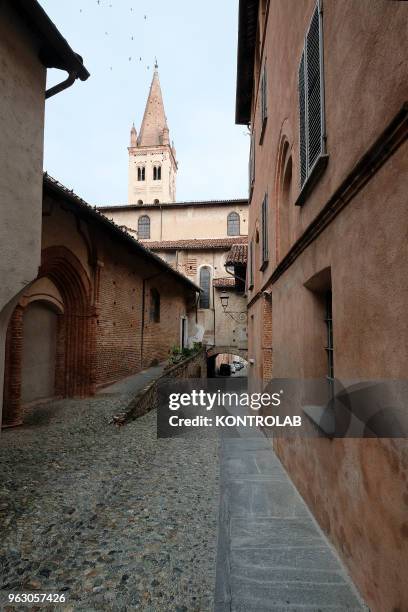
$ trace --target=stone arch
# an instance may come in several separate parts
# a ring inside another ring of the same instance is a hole
[[[53,246],[43,250],[40,270],[37,280],[45,277],[51,280],[60,293],[63,303],[58,313],[56,371],[55,372],[55,395],[83,397],[95,393],[95,352],[96,312],[92,304],[92,284],[79,259],[68,248],[61,246]],[[24,312],[28,305],[42,302],[46,302],[56,308],[55,300],[47,300],[46,296],[39,295],[37,300],[31,295],[27,300],[23,295],[14,311],[9,324],[6,345],[6,363],[4,397],[4,426],[14,426],[22,423],[22,382],[23,330]]]

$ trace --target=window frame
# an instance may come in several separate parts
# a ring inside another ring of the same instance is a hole
[[[150,300],[149,319],[150,323],[160,323],[160,315],[161,303],[160,292],[154,287],[150,289]]]
[[[153,168],[153,180],[156,181],[160,181],[162,180],[161,171],[161,166],[160,164],[158,165],[154,165]]]
[[[149,216],[145,214],[141,215],[138,219],[138,239],[150,239],[151,237],[151,220]],[[147,230],[148,235],[141,236],[141,227],[144,227],[143,226],[148,228],[148,232]],[[147,220],[147,223],[144,223],[145,220]]]
[[[231,236],[232,237],[236,236],[240,236],[240,217],[239,213],[235,211],[231,211],[227,216],[227,236]],[[230,233],[230,224],[235,225],[237,228],[237,233]]]
[[[268,193],[265,193],[262,203],[261,212],[261,261],[260,270],[263,271],[267,266],[269,262],[269,234],[268,230],[269,214],[269,202]]]
[[[267,62],[266,57],[263,65],[262,72],[260,82],[260,96],[261,118],[261,128],[260,139],[259,144],[262,145],[266,128],[268,117],[268,102],[267,81],[268,83],[267,74]]]
[[[145,177],[145,166],[143,166],[139,165],[137,168],[137,178],[138,182],[143,182],[146,180]]]
[[[200,293],[199,302],[199,308],[207,310],[211,308],[211,277],[212,279],[211,267],[207,265],[200,266],[199,277],[199,285],[202,290]],[[203,286],[203,282],[202,277],[203,272],[208,272],[208,289],[206,292]]]

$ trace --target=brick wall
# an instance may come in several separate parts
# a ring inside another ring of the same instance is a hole
[[[146,283],[145,300],[145,326],[143,340],[143,367],[148,367],[155,361],[163,361],[168,357],[169,349],[174,345],[180,346],[180,320],[182,316],[186,314],[186,310],[185,297],[175,282],[162,275]],[[160,322],[151,321],[150,312],[151,289],[158,289],[160,296]]]
[[[96,341],[96,384],[99,385],[125,377],[141,369],[141,349],[142,299],[143,281],[131,256],[121,249],[108,244],[104,246],[101,254],[103,265],[100,269],[98,311]]]
[[[25,306],[36,299],[46,301],[59,312],[56,345],[55,384],[54,395],[70,397],[92,395],[97,387],[120,379],[137,372],[155,362],[164,361],[173,345],[180,345],[180,319],[187,313],[187,301],[194,302],[193,295],[182,282],[161,268],[153,259],[134,250],[104,228],[78,216],[75,207],[69,208],[69,203],[46,196],[44,203],[42,246],[42,262],[38,278],[28,290],[34,295],[23,294],[9,325],[6,355],[4,425],[11,426],[22,422],[21,390],[22,360],[24,341],[22,324]],[[150,289],[155,287],[160,294],[160,317],[158,321],[150,321]]]
[[[207,369],[206,352],[203,350],[198,353],[186,359],[182,362],[166,369],[162,375],[152,381],[134,397],[125,410],[112,418],[112,423],[120,425],[135,419],[157,408],[159,403],[158,387],[167,378],[206,378],[207,374]]]

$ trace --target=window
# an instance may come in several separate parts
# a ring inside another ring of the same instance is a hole
[[[154,323],[160,322],[160,294],[157,289],[153,288],[150,291],[150,322],[156,322]]]
[[[249,194],[251,195],[255,179],[255,132],[253,131],[251,135],[250,151],[249,168]]]
[[[261,242],[262,252],[261,265],[260,269],[263,270],[266,266],[269,260],[269,245],[268,222],[268,194],[265,194],[262,204],[261,219]]]
[[[300,185],[302,190],[316,168],[323,169],[327,160],[325,148],[324,88],[323,81],[322,15],[321,11],[320,0],[318,0],[306,37],[300,63],[298,79],[299,99],[300,159]],[[297,203],[302,204],[303,200]]]
[[[260,142],[262,143],[265,128],[268,114],[267,101],[267,77],[266,60],[263,68],[262,75],[260,85],[261,107],[261,120],[262,128]]]
[[[240,234],[240,218],[239,214],[235,212],[232,212],[228,214],[227,221],[227,235],[230,236],[239,236]]]
[[[206,309],[210,308],[210,292],[211,276],[210,267],[205,266],[200,269],[200,287],[202,291],[200,294],[200,299],[199,308]]]
[[[153,169],[153,180],[161,180],[161,166],[154,166]]]
[[[254,285],[253,264],[253,255],[254,251],[253,244],[253,240],[251,240],[249,244],[248,261],[248,289],[252,289]]]
[[[138,181],[145,181],[145,167],[143,166],[139,166],[137,170],[138,171],[137,173],[138,177]]]
[[[334,396],[334,357],[333,334],[332,300],[332,291],[328,290],[325,295],[326,307],[326,317],[325,319],[327,331],[327,344],[326,348],[327,356],[327,378],[329,386],[329,400],[332,400]]]
[[[154,202],[154,204],[159,204],[159,202],[160,204],[159,199],[155,199]]]
[[[150,239],[150,220],[149,216],[145,215],[142,216],[138,218],[138,238],[141,239]]]

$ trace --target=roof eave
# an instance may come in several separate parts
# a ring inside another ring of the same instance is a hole
[[[39,58],[45,67],[65,70],[71,74],[74,73],[80,80],[85,81],[90,75],[83,63],[82,57],[73,51],[73,50],[44,10],[36,0],[14,0],[13,7],[18,13],[20,17],[39,40],[40,47],[39,54]]]
[[[236,108],[235,123],[240,124],[249,125],[251,118],[251,108],[253,87],[255,48],[259,0],[240,0],[239,7],[238,39],[237,62]]]
[[[152,260],[163,269],[175,277],[183,284],[196,292],[201,292],[200,288],[188,278],[172,268],[172,267],[134,238],[125,232],[111,220],[94,208],[93,208],[73,192],[69,190],[47,174],[48,173],[44,173],[44,189],[50,192],[58,195],[62,198],[67,199],[73,204],[79,208],[83,214],[95,220],[106,227],[119,238],[130,245],[133,248],[139,251],[141,255]]]

